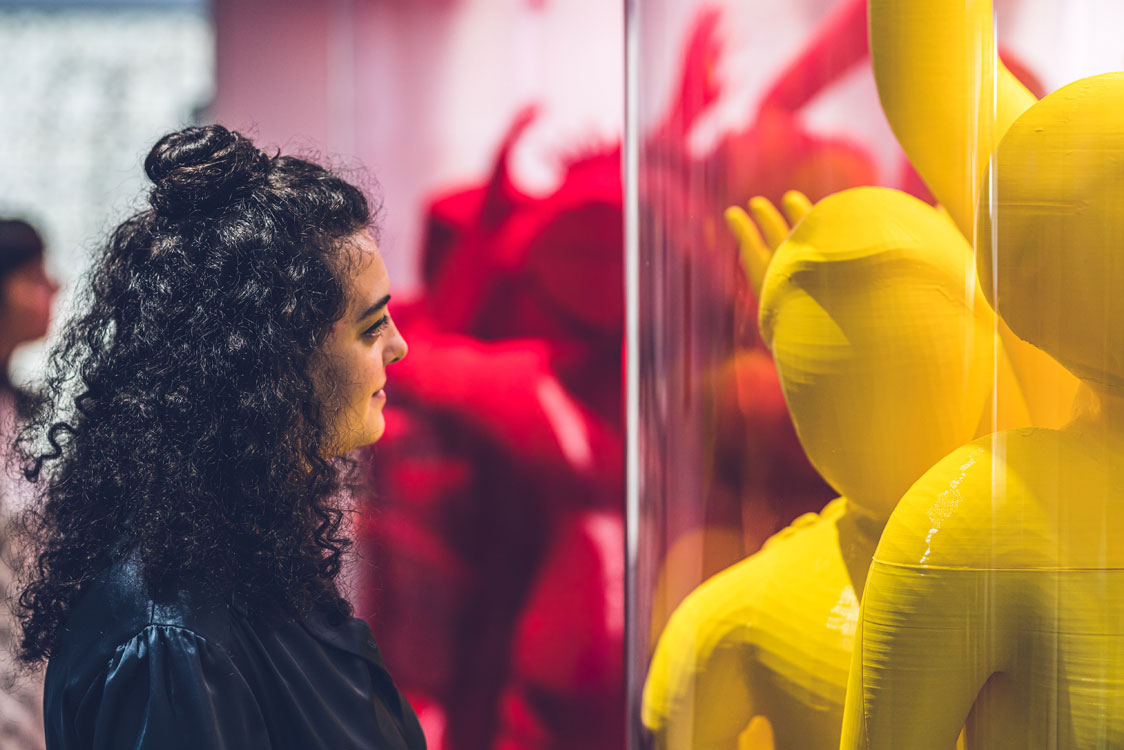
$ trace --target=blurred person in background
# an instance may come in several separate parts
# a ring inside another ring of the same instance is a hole
[[[23,413],[28,407],[28,395],[11,383],[9,372],[12,355],[19,345],[41,339],[47,334],[53,300],[59,287],[48,274],[44,262],[44,244],[38,232],[27,222],[17,219],[0,219],[0,398],[5,414],[10,410]]]
[[[0,472],[0,595],[4,600],[0,610],[0,747],[43,748],[42,701],[42,678],[38,675],[24,674],[15,658],[18,641],[18,626],[10,607],[14,586],[14,571],[18,566],[18,545],[11,521],[26,500],[28,487],[18,473],[12,445],[20,421],[28,416],[33,396],[12,383],[9,374],[11,357],[17,346],[43,338],[48,330],[52,303],[59,286],[47,274],[44,264],[44,243],[31,224],[17,219],[0,220]]]
[[[265,153],[239,134],[213,124],[168,134],[153,147],[144,164],[152,185],[147,208],[118,225],[94,263],[79,304],[51,355],[44,407],[21,435],[20,447],[36,494],[30,518],[37,553],[20,598],[23,659],[32,665],[48,659],[44,691],[45,737],[48,750],[177,750],[356,748],[413,750],[426,747],[416,716],[388,675],[368,625],[355,618],[336,581],[351,544],[344,527],[353,466],[345,455],[383,436],[387,366],[406,356],[407,345],[389,314],[389,277],[372,233],[375,211],[361,190],[320,165],[299,158]]]

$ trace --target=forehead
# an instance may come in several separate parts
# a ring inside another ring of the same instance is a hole
[[[359,233],[349,240],[347,248],[350,257],[347,265],[353,304],[367,304],[389,292],[389,278],[381,253],[369,232],[364,231]]]

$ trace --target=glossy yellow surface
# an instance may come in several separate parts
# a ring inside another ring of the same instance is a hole
[[[770,540],[761,551],[703,583],[674,612],[656,647],[643,697],[642,718],[661,748],[734,748],[768,732],[741,734],[755,717],[769,721],[775,748],[823,748],[838,744],[848,666],[863,580],[883,523],[901,494],[940,457],[977,435],[990,398],[996,349],[993,316],[975,282],[973,260],[966,240],[943,214],[906,194],[881,188],[856,188],[826,198],[811,209],[796,197],[785,197],[785,212],[799,223],[770,259],[770,249],[788,233],[787,221],[771,206],[755,202],[749,207],[761,232],[742,214],[729,217],[741,242],[750,280],[761,279],[761,332],[772,349],[785,396],[801,440],[814,465],[842,495],[819,514],[806,516]],[[767,271],[753,270],[762,258]]]
[[[980,274],[987,292],[998,305],[999,312],[1017,335],[1046,350],[1084,381],[1124,388],[1124,289],[1117,285],[1124,276],[1124,256],[1121,252],[1124,228],[1124,73],[1111,73],[1071,83],[1034,106],[1007,135],[995,160],[993,204],[981,206],[981,231],[979,239]]]
[[[934,467],[903,500],[886,529],[869,574],[848,697],[842,748],[949,749],[965,723],[968,748],[1111,748],[1124,744],[1124,579],[1119,541],[1124,530],[1124,512],[1117,498],[1124,476],[1123,446],[1092,424],[1081,429],[1009,431],[965,446]]]
[[[963,725],[968,748],[1108,748],[1124,746],[1124,513],[1124,302],[1124,259],[1120,248],[1124,210],[1121,168],[1124,163],[1124,75],[1110,74],[1073,83],[1033,106],[1011,128],[995,157],[994,202],[981,204],[981,218],[992,211],[998,244],[980,253],[980,272],[1012,330],[1080,374],[1092,394],[1085,414],[1064,428],[1005,431],[961,447],[937,464],[905,495],[886,528],[867,579],[848,692],[842,748],[950,748]]]

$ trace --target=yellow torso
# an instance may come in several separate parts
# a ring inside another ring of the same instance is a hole
[[[663,748],[737,748],[739,736],[755,716],[769,721],[777,750],[837,747],[850,656],[859,610],[854,587],[860,586],[876,542],[877,526],[850,511],[842,497],[829,504],[820,515],[808,514],[769,540],[761,551],[706,581],[680,605],[666,627],[652,661],[643,701],[643,720]]]
[[[956,451],[933,468],[906,494],[887,526],[870,571],[863,603],[861,652],[856,654],[843,748],[950,748],[965,721],[968,748],[1124,748],[1124,543],[1124,454],[1118,441],[1075,428],[1065,430],[1018,430],[980,439]]]

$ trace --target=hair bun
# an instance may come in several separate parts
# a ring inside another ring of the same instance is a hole
[[[207,212],[229,202],[264,179],[270,169],[270,158],[245,137],[220,125],[209,125],[189,128],[167,135],[158,141],[145,159],[145,171],[155,186],[150,194],[150,203],[157,213],[167,218],[176,219]]]

